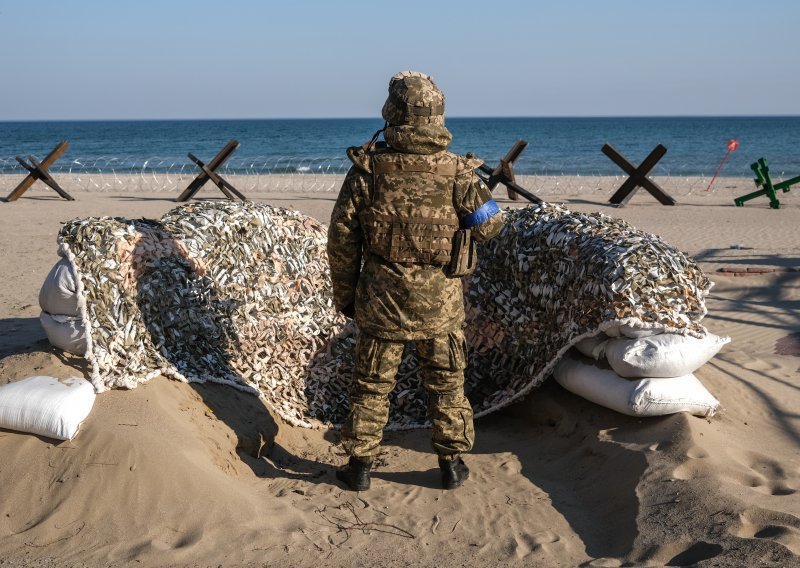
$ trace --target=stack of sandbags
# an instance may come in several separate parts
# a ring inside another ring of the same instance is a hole
[[[160,374],[186,381],[214,381],[259,394],[285,420],[295,425],[341,424],[347,416],[356,331],[333,307],[324,225],[299,213],[262,204],[200,201],[181,205],[159,219],[87,218],[66,222],[59,235],[60,252],[76,277],[80,311],[86,328],[86,357],[92,365],[91,379],[98,393],[111,388],[132,388]],[[477,271],[463,281],[469,363],[464,388],[477,417],[488,414],[527,394],[552,374],[555,365],[577,340],[615,327],[630,326],[656,332],[702,337],[707,332],[701,324],[710,282],[693,260],[661,239],[606,215],[574,213],[558,205],[544,204],[504,212],[505,226],[497,237],[481,244]],[[414,348],[405,352],[390,399],[389,429],[426,426],[426,393],[421,381]]]
[[[574,345],[584,358],[568,353],[554,369],[554,378],[566,389],[596,403],[631,416],[656,416],[686,411],[699,416],[712,416],[720,405],[693,373],[714,356],[731,339],[707,333],[699,337],[672,333],[653,333],[649,330],[626,326],[609,327],[603,332],[583,339]]]
[[[84,356],[87,351],[87,340],[85,327],[81,316],[80,301],[77,282],[73,269],[66,258],[61,258],[52,268],[45,280],[39,294],[39,301],[42,311],[40,315],[40,321],[51,344],[65,351],[78,355]]]

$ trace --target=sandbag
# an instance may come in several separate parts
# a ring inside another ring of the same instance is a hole
[[[66,258],[61,258],[53,267],[45,279],[39,294],[39,303],[42,310],[51,314],[60,314],[68,316],[78,316],[80,312],[78,304],[77,285],[72,267]]]
[[[630,406],[630,399],[633,387],[630,381],[621,378],[613,372],[579,360],[567,354],[559,361],[553,372],[554,379],[564,388],[592,402],[624,414],[633,415]]]
[[[635,339],[620,338],[611,340],[604,346],[607,360],[616,373],[623,377],[634,378],[654,377],[659,378],[676,377],[692,373],[718,353],[722,346],[730,342],[730,338],[708,333],[700,338],[674,334],[663,334]]]
[[[696,416],[707,417],[713,416],[719,407],[720,403],[704,386],[692,372],[682,376],[666,378],[647,378],[631,381],[635,385],[630,401],[630,408],[635,416],[658,416],[680,412],[687,412]]]
[[[80,425],[90,412],[95,398],[95,390],[87,380],[77,377],[72,377],[62,381],[50,376],[34,376],[0,387],[0,427],[62,440],[71,440],[77,433]]]
[[[50,314],[46,312],[41,312],[40,317],[40,321],[51,344],[56,347],[65,351],[78,355],[83,356],[87,353],[88,347],[86,331],[81,317],[77,316],[67,316],[59,314]]]
[[[610,338],[606,334],[601,332],[597,335],[585,338],[576,343],[574,347],[583,355],[595,360],[599,360],[605,357],[605,347]]]
[[[650,378],[631,380],[620,377],[612,370],[600,367],[567,355],[557,365],[554,370],[554,377],[561,386],[579,396],[605,407],[627,415],[641,417],[666,415],[678,412],[688,412],[694,415],[706,417],[714,415],[720,404],[693,374],[670,378]]]

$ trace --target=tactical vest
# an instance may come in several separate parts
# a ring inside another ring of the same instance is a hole
[[[438,155],[425,155],[389,152],[372,154],[370,168],[374,181],[371,201],[359,213],[359,219],[365,234],[367,250],[391,262],[445,265],[450,262],[454,236],[459,227],[459,219],[453,203],[453,193],[457,168],[457,156],[445,152]]]

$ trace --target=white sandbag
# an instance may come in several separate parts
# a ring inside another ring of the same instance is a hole
[[[604,346],[607,360],[616,373],[623,377],[636,378],[655,377],[659,378],[676,377],[692,373],[718,353],[722,346],[730,342],[730,337],[720,337],[710,333],[701,338],[672,334],[663,334],[635,339],[612,339]]]
[[[57,314],[50,314],[46,312],[40,312],[40,321],[51,344],[58,348],[80,356],[84,356],[88,349],[87,336],[83,321],[78,315],[74,317]]]
[[[601,368],[566,355],[559,362],[556,366],[553,373],[555,380],[564,388],[592,402],[624,414],[632,415],[629,403],[633,388],[630,381],[623,379],[610,370]]]
[[[74,377],[61,381],[53,377],[45,376],[34,376],[0,387],[0,427],[8,429],[31,433],[62,440],[70,440],[77,434],[80,424],[88,415],[92,408],[95,397],[94,387],[86,379]]]
[[[599,360],[605,357],[605,347],[610,338],[606,334],[602,332],[597,335],[585,338],[576,343],[574,347],[583,355],[595,360]]]
[[[51,314],[61,314],[69,316],[79,316],[77,285],[74,273],[67,259],[62,257],[53,267],[45,279],[39,294],[39,302],[42,310]]]
[[[719,402],[708,391],[693,374],[670,378],[652,378],[633,380],[622,378],[612,370],[599,367],[567,355],[559,362],[554,370],[554,377],[561,386],[570,391],[597,404],[627,415],[640,417],[657,416],[681,412],[687,412],[699,416],[713,416],[719,406]]]
[[[697,416],[706,417],[713,416],[719,407],[720,403],[704,386],[694,374],[690,373],[682,376],[666,378],[647,378],[629,381],[636,384],[630,402],[630,407],[635,416],[658,416],[680,412],[687,412]]]

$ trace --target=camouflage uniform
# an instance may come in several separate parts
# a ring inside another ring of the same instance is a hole
[[[387,123],[384,133],[385,142],[347,149],[353,164],[344,181],[331,217],[328,248],[336,307],[346,313],[354,311],[359,333],[356,346],[354,382],[350,398],[350,413],[343,428],[342,443],[350,455],[368,460],[378,451],[389,410],[388,396],[392,389],[406,342],[415,341],[423,383],[428,393],[428,414],[433,427],[433,446],[439,456],[450,460],[471,449],[474,437],[471,407],[463,392],[466,347],[463,331],[464,313],[462,280],[446,275],[453,235],[460,226],[470,228],[473,237],[480,241],[498,234],[503,220],[488,188],[473,172],[482,162],[445,151],[452,137],[444,125],[444,97],[429,77],[410,71],[393,76],[382,114]]]

